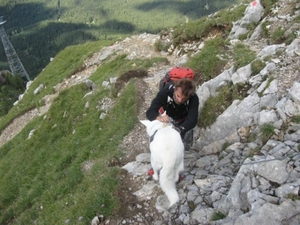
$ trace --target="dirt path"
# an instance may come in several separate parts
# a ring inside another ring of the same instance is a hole
[[[84,62],[85,66],[85,69],[71,76],[71,77],[56,85],[55,90],[55,94],[51,95],[44,96],[45,105],[38,109],[36,108],[29,111],[13,120],[1,133],[0,138],[0,147],[10,140],[22,130],[30,121],[36,117],[44,114],[48,111],[51,106],[53,100],[58,96],[61,91],[69,88],[72,86],[82,82],[87,79],[96,71],[97,67],[101,65],[101,57],[109,52],[114,52],[118,54],[128,54],[128,59],[139,58],[149,58],[162,55],[158,52],[156,52],[154,48],[154,44],[158,37],[157,35],[142,34],[126,38],[124,41],[116,43],[115,45],[107,47],[102,49]],[[150,87],[150,92],[147,88],[144,92],[147,100],[147,96],[153,96],[151,90],[155,90],[155,76],[157,79],[156,73],[161,67],[156,66],[149,69],[149,75],[154,79],[149,78],[148,83]],[[168,60],[173,64],[175,60],[172,56],[168,56]],[[149,99],[144,103],[149,105]],[[165,69],[169,67],[170,66],[165,66]]]

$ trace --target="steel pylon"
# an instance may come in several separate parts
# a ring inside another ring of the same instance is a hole
[[[0,35],[3,45],[8,61],[11,72],[14,76],[19,76],[24,77],[28,80],[26,81],[30,81],[30,78],[22,64],[13,46],[9,40],[7,35],[4,29],[3,24],[7,21],[3,21],[3,16],[0,16]]]

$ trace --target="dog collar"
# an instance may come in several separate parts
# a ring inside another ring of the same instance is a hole
[[[158,130],[156,130],[150,137],[150,143],[153,141],[154,137]]]

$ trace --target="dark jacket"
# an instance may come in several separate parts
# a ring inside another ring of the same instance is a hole
[[[169,88],[165,88],[158,92],[157,96],[153,100],[149,108],[146,112],[147,118],[151,121],[156,119],[159,115],[159,109],[162,107],[168,116],[176,121],[180,121],[178,125],[184,128],[185,132],[192,129],[197,125],[198,117],[198,113],[199,99],[197,95],[195,94],[189,98],[189,100],[184,104],[179,105],[174,102],[173,97],[174,91],[174,87]]]

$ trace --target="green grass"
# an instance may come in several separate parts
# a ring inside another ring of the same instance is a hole
[[[249,85],[247,84],[238,84],[234,85],[230,83],[225,86],[221,87],[217,90],[218,94],[214,96],[209,97],[204,104],[204,105],[200,113],[200,114],[198,122],[198,126],[204,128],[211,126],[222,113],[231,105],[234,100],[239,99],[241,100],[247,96],[247,90],[249,89]]]
[[[251,75],[257,75],[266,65],[266,63],[259,59],[254,60],[251,64]]]
[[[204,17],[198,20],[177,26],[173,34],[173,44],[175,47],[180,44],[188,41],[201,40],[209,35],[211,31],[216,29],[221,29],[225,34],[229,34],[230,29],[228,29],[232,21],[235,21],[241,18],[244,14],[245,9],[247,5],[240,5],[232,9],[225,8],[227,9],[220,10],[212,17]]]
[[[300,122],[300,115],[297,115],[292,117],[292,122],[299,124]]]
[[[18,100],[19,95],[23,94],[25,90],[24,80],[21,77],[17,76],[13,76],[8,72],[1,75],[2,79],[5,79],[5,83],[3,84],[0,83],[0,117],[6,115],[11,108],[12,108],[14,103]]]
[[[238,44],[234,46],[234,64],[235,70],[236,70],[242,67],[247,65],[253,61],[256,57],[256,54],[248,48],[248,47],[241,43],[238,43]]]
[[[260,132],[260,137],[261,139],[264,143],[267,142],[272,135],[275,134],[274,131],[275,128],[274,127],[272,124],[267,123],[262,125],[261,124],[260,130],[261,134]]]
[[[217,76],[223,70],[226,63],[226,58],[224,55],[224,60],[217,56],[222,55],[225,53],[225,43],[223,39],[219,37],[218,38],[212,39],[205,42],[205,45],[203,49],[197,54],[188,62],[186,64],[187,67],[190,67],[194,69],[196,74],[196,79],[199,80],[203,81],[207,81]]]
[[[0,207],[0,224],[6,224],[16,218],[22,224],[31,224],[36,220],[41,222],[37,224],[63,224],[65,220],[70,219],[72,224],[76,224],[79,217],[83,217],[86,224],[97,212],[106,215],[110,215],[114,209],[118,207],[118,200],[114,194],[118,183],[117,175],[119,170],[107,165],[107,160],[114,156],[121,156],[117,147],[127,132],[132,129],[133,124],[137,121],[136,114],[137,95],[133,80],[122,93],[109,114],[103,121],[99,119],[100,112],[96,108],[97,102],[101,100],[102,91],[91,96],[87,100],[82,97],[89,91],[83,84],[75,86],[64,92],[54,101],[50,110],[47,114],[47,118],[41,117],[35,119],[27,125],[23,131],[15,137],[14,141],[8,143],[1,148],[0,173],[1,184]],[[95,164],[89,173],[85,175],[82,170],[83,163],[90,160]],[[28,134],[32,129],[36,129],[31,139],[27,139]],[[91,105],[87,110],[84,106],[86,101],[90,101]],[[63,117],[65,111],[67,116]]]
[[[286,196],[287,199],[291,199],[293,201],[300,201],[300,196],[296,195],[298,194],[293,194],[291,193]]]
[[[254,148],[249,149],[249,151],[246,157],[247,158],[251,158],[255,155],[258,155],[261,149],[258,147]]]
[[[16,117],[28,111],[33,108],[40,106],[42,104],[41,99],[46,95],[54,93],[54,86],[59,83],[64,79],[69,77],[73,74],[81,70],[82,65],[84,60],[102,47],[112,43],[109,41],[100,41],[96,42],[88,42],[84,44],[80,45],[72,46],[67,47],[64,51],[60,52],[54,59],[45,69],[35,80],[29,88],[25,94],[22,100],[20,100],[17,106],[11,109],[10,113],[0,118],[0,130],[1,130]],[[34,90],[41,84],[43,84],[45,88],[36,95],[34,94]]]
[[[271,11],[272,6],[278,2],[278,0],[261,0],[261,3],[264,8],[264,15],[266,15],[270,13]]]
[[[72,224],[88,224],[96,214],[111,215],[119,208],[119,200],[115,193],[118,186],[118,177],[119,169],[108,166],[108,161],[113,157],[121,157],[122,153],[118,148],[125,135],[132,129],[137,120],[137,112],[138,96],[134,78],[129,81],[117,98],[114,92],[114,87],[108,89],[102,88],[102,82],[112,77],[118,77],[127,71],[139,68],[147,69],[155,63],[166,60],[162,58],[134,61],[126,59],[126,55],[121,55],[104,62],[90,78],[97,86],[95,93],[84,98],[82,97],[90,91],[85,84],[79,84],[62,91],[52,104],[48,112],[43,116],[38,117],[29,122],[23,130],[10,141],[0,148],[0,224],[16,223],[25,224],[31,224],[35,222],[39,224],[64,224],[67,219]],[[81,66],[83,61],[101,46],[89,44],[81,46],[73,46],[60,53],[55,59],[35,81],[24,96],[20,104],[13,108],[5,117],[1,117],[1,131],[14,118],[32,108],[37,106],[41,98],[54,92],[53,86],[72,75]],[[102,121],[99,117],[102,112],[99,108],[99,104],[104,97],[112,98],[114,106]],[[41,83],[47,86],[38,95],[33,94],[34,89]],[[83,165],[88,162],[94,165],[90,171],[84,172]],[[33,136],[28,140],[28,135],[34,129]],[[89,102],[89,108],[85,107],[86,102]]]
[[[278,28],[271,34],[271,42],[274,44],[281,44],[284,40],[285,39],[284,36],[285,30],[280,27],[276,27]]]
[[[219,212],[214,212],[210,220],[211,221],[215,221],[220,220],[226,217],[223,213]]]

